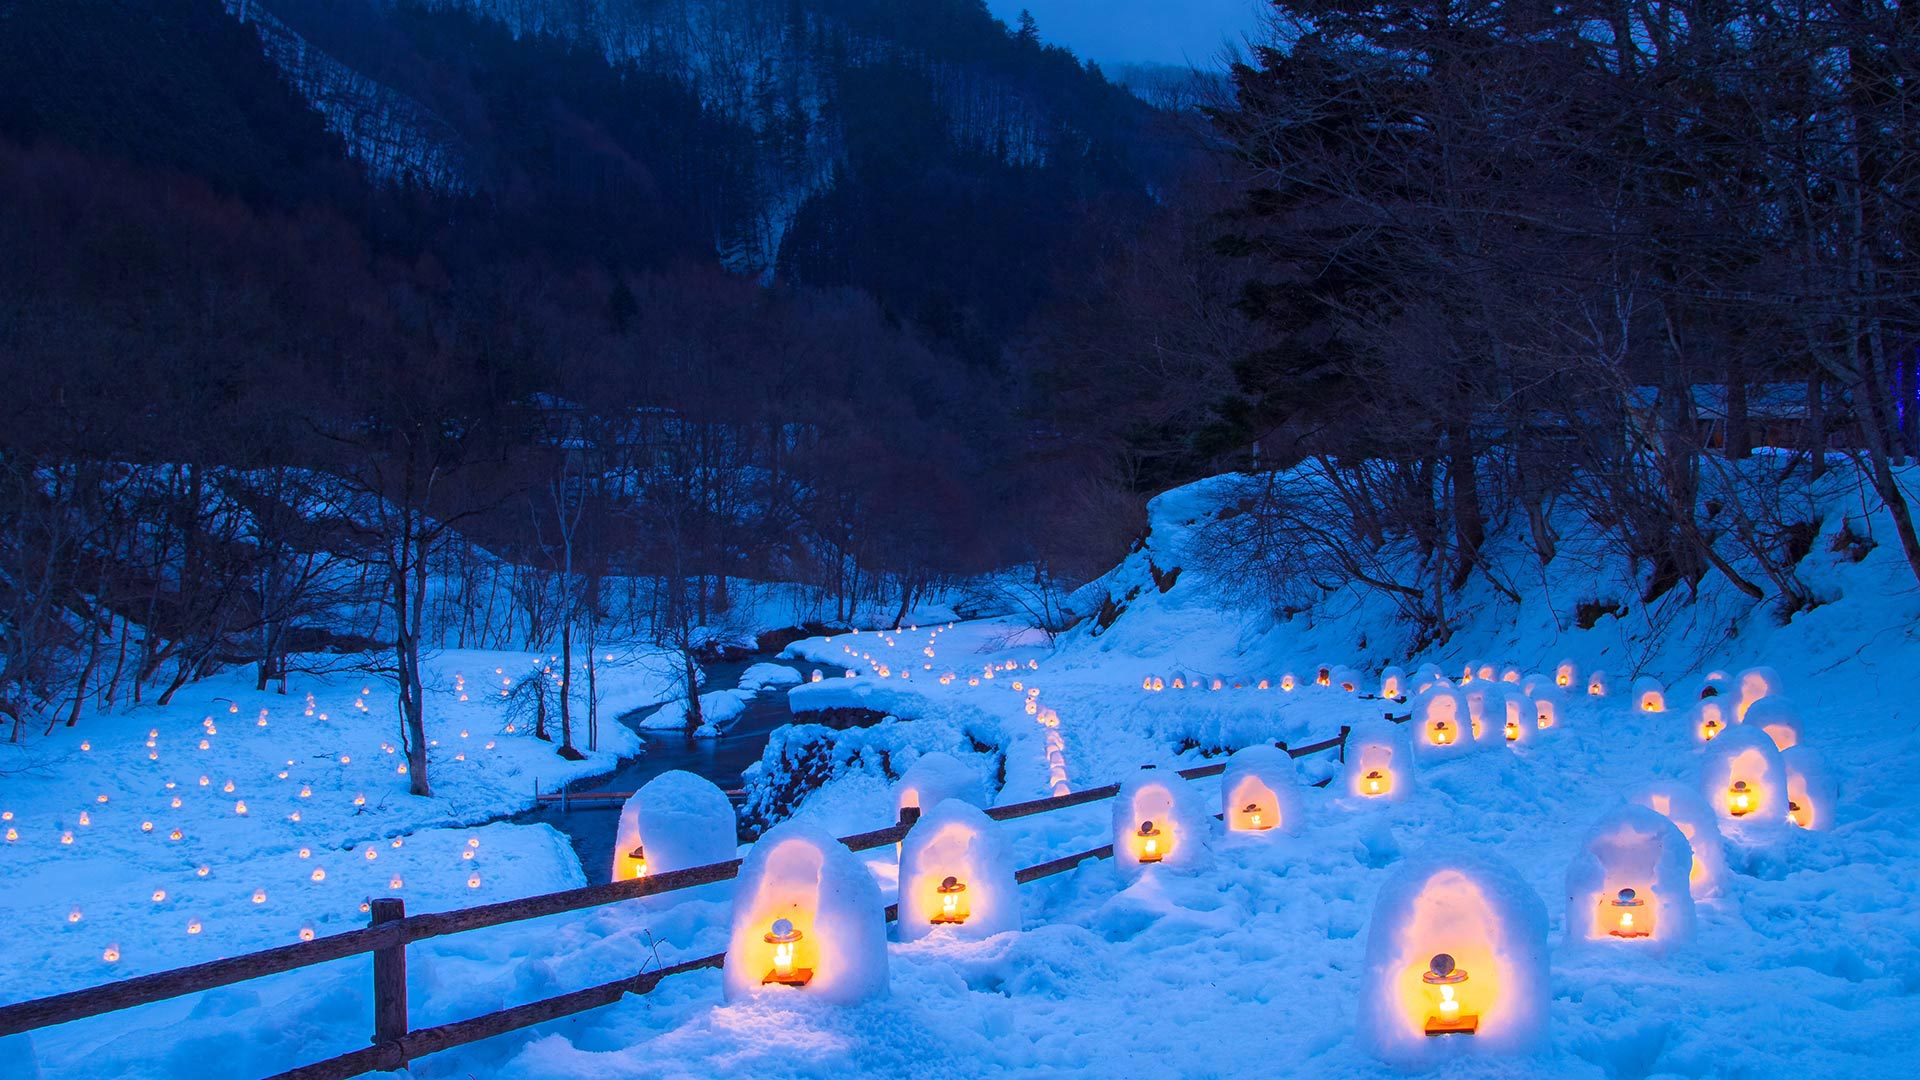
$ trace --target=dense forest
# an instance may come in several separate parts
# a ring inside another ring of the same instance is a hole
[[[1276,3],[1269,36],[1209,101],[1204,77],[1158,108],[973,0],[8,0],[0,6],[0,357],[10,389],[0,407],[0,583],[7,611],[5,677],[32,712],[153,681],[161,693],[223,663],[257,663],[263,683],[362,607],[403,675],[426,642],[463,634],[482,579],[510,578],[518,634],[533,643],[623,618],[663,641],[714,621],[737,577],[817,586],[823,622],[997,567],[1026,566],[1049,619],[1075,618],[1058,600],[1127,548],[1150,492],[1214,471],[1248,469],[1248,495],[1217,546],[1277,613],[1302,609],[1306,590],[1363,582],[1444,639],[1451,595],[1488,568],[1481,546],[1502,521],[1522,521],[1539,560],[1556,558],[1555,511],[1576,506],[1657,595],[1717,573],[1789,615],[1819,601],[1794,575],[1808,525],[1778,496],[1779,478],[1852,454],[1919,574],[1920,542],[1895,468],[1920,450],[1916,299],[1920,22],[1911,5],[1678,2],[1602,5]],[[1259,469],[1312,459],[1329,482],[1311,494],[1276,488]],[[1762,446],[1779,452],[1771,479],[1733,468]],[[138,657],[102,656],[133,637]]]

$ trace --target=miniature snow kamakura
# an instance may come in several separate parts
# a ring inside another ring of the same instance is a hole
[[[1694,789],[1675,782],[1662,781],[1642,789],[1631,801],[1655,811],[1672,822],[1688,843],[1691,857],[1688,871],[1689,891],[1697,900],[1717,893],[1726,872],[1724,844],[1713,809]]]
[[[1398,802],[1411,793],[1413,780],[1412,765],[1413,761],[1411,725],[1399,725],[1378,717],[1354,724],[1348,735],[1340,784],[1347,796],[1366,802]]]
[[[1262,743],[1236,751],[1228,763],[1221,779],[1222,817],[1229,832],[1297,832],[1302,824],[1302,807],[1294,762],[1286,752]]]
[[[935,751],[923,754],[908,767],[895,790],[896,821],[900,818],[900,811],[923,811],[949,798],[959,798],[977,805],[985,804],[987,799],[982,780],[978,771],[949,754]]]
[[[1002,826],[979,809],[957,799],[948,799],[925,811],[902,843],[897,934],[900,941],[914,941],[944,926],[948,935],[975,940],[1020,927],[1020,904],[1013,853]]]
[[[712,782],[688,772],[676,770],[660,774],[637,791],[623,807],[617,827],[611,880],[623,880],[731,860],[738,847],[736,815],[726,795]]]
[[[1555,685],[1564,691],[1571,691],[1579,684],[1580,676],[1577,664],[1571,659],[1564,659],[1555,666],[1554,679]]]
[[[1771,694],[1752,703],[1745,713],[1743,723],[1766,732],[1772,739],[1778,749],[1784,751],[1796,746],[1802,740],[1802,723],[1799,710],[1789,698],[1778,694]]]
[[[1136,876],[1147,865],[1187,868],[1199,865],[1205,858],[1204,814],[1198,809],[1197,799],[1189,783],[1172,771],[1145,769],[1124,781],[1114,802],[1112,823],[1116,865],[1124,877]]]
[[[1388,666],[1382,673],[1380,694],[1382,698],[1397,700],[1403,698],[1406,693],[1408,679],[1404,671],[1397,667]]]
[[[731,926],[722,983],[728,1001],[742,1000],[765,989],[797,989],[810,995],[843,1004],[885,996],[888,984],[886,922],[880,891],[863,863],[831,836],[805,823],[787,822],[770,829],[752,848],[736,882]]]
[[[1771,736],[1751,725],[1741,724],[1728,729],[1705,747],[1701,773],[1702,794],[1723,819],[1740,824],[1745,831],[1786,823],[1787,779],[1780,753]]]
[[[1790,824],[1809,830],[1823,830],[1831,827],[1837,789],[1835,781],[1821,757],[1804,744],[1797,744],[1781,753],[1781,760],[1786,772],[1788,793],[1787,818]]]
[[[1423,854],[1410,859],[1381,887],[1368,929],[1359,1014],[1359,1040],[1376,1056],[1405,1068],[1431,1065],[1456,1052],[1528,1053],[1544,1040],[1548,1019],[1547,920],[1544,904],[1511,867],[1496,860],[1455,852]]]
[[[1636,711],[1656,713],[1665,711],[1666,706],[1664,686],[1658,680],[1650,676],[1643,676],[1635,680],[1632,689],[1632,698]]]
[[[1731,705],[1723,698],[1717,696],[1702,699],[1691,712],[1691,725],[1694,738],[1701,743],[1711,742],[1728,728],[1731,718]]]
[[[1597,941],[1623,941],[1664,946],[1690,941],[1694,933],[1695,914],[1689,878],[1693,859],[1690,842],[1672,820],[1647,806],[1626,805],[1601,817],[1569,865],[1567,876],[1567,925],[1569,937]]]
[[[1777,671],[1770,667],[1758,666],[1744,670],[1738,675],[1735,686],[1737,697],[1735,720],[1743,722],[1753,704],[1767,697],[1781,694],[1784,689],[1783,680]]]
[[[1415,699],[1412,709],[1412,721],[1418,730],[1417,742],[1423,754],[1432,751],[1441,757],[1448,751],[1472,745],[1472,738],[1468,705],[1460,692],[1448,687],[1435,686]]]

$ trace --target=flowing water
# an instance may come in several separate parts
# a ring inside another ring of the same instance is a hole
[[[706,777],[724,790],[739,790],[744,769],[760,760],[773,730],[794,720],[787,706],[786,687],[776,687],[755,695],[720,738],[694,738],[679,732],[651,732],[638,729],[639,721],[654,710],[652,706],[618,717],[641,735],[645,751],[638,757],[624,759],[615,771],[570,785],[570,794],[600,791],[635,791],[660,773],[678,769]],[[519,823],[547,823],[569,836],[590,883],[609,881],[620,802],[610,801],[575,804],[564,811],[559,803],[548,803],[512,818]],[[747,668],[756,663],[776,662],[807,675],[817,666],[829,677],[839,677],[842,669],[819,665],[808,665],[756,656],[743,661],[702,665],[706,678],[703,691],[733,688]]]

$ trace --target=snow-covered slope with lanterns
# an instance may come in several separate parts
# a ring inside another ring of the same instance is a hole
[[[1445,648],[1411,656],[1387,605],[1355,593],[1286,622],[1238,607],[1182,550],[1214,495],[1204,483],[1161,498],[1146,545],[1102,584],[1132,598],[1119,618],[1049,639],[1007,620],[892,628],[797,642],[793,656],[856,671],[793,688],[795,709],[861,709],[891,718],[852,732],[799,724],[776,739],[752,784],[767,791],[796,783],[802,765],[825,784],[790,808],[809,836],[849,834],[893,821],[902,774],[934,750],[959,762],[983,802],[1000,805],[1122,780],[1181,785],[1157,826],[1181,858],[1104,860],[1016,888],[1020,929],[977,939],[937,927],[886,947],[884,988],[836,1002],[707,971],[673,977],[647,996],[414,1063],[416,1077],[797,1076],[1392,1076],[1430,1068],[1454,1076],[1903,1077],[1920,1055],[1911,1013],[1920,985],[1920,839],[1912,778],[1920,764],[1911,694],[1920,596],[1891,542],[1855,561],[1829,541],[1842,529],[1885,529],[1836,492],[1817,503],[1822,530],[1800,572],[1826,602],[1788,622],[1709,585],[1699,601],[1572,626],[1575,605],[1635,595],[1629,575],[1600,573],[1579,556],[1541,573],[1519,606],[1472,594],[1465,626]],[[365,961],[349,961],[36,1035],[30,1051],[43,1077],[253,1076],[364,1045],[369,1021]],[[415,1025],[449,1021],[725,948],[742,935],[725,885],[413,946]],[[462,904],[474,862],[486,887],[558,888],[581,880],[560,840],[529,829],[353,828],[349,816],[330,833],[326,883],[303,882],[297,850],[259,850],[269,905],[338,883],[343,926],[400,864],[410,907]],[[43,929],[8,955],[16,971],[52,950],[63,987],[109,976],[100,948],[178,936],[190,911],[127,880],[111,935],[97,940],[50,895],[10,902]],[[1139,802],[1109,800],[1005,822],[994,829],[1020,867],[1140,836]],[[1169,775],[1248,745],[1311,743],[1353,728],[1352,754],[1312,753],[1252,787]],[[187,818],[202,830],[244,796],[253,820],[302,808],[267,772],[247,791],[197,795]],[[1295,818],[1270,831],[1228,828],[1276,787]],[[1426,1038],[1446,987],[1479,1033]],[[280,943],[300,928],[292,905],[228,950]],[[898,898],[895,850],[860,855],[884,902]],[[115,793],[103,812],[141,816],[157,792]],[[983,910],[1008,899],[996,873],[970,886]],[[1677,897],[1674,835],[1700,865]],[[84,797],[80,754],[47,768]],[[1623,912],[1659,929],[1647,940],[1612,935]],[[1379,697],[1386,666],[1398,667],[1405,701]],[[0,1043],[0,1070],[14,1076],[25,1047]],[[230,906],[251,908],[252,881],[234,881]],[[1432,720],[1453,719],[1454,745],[1435,744]],[[1367,776],[1382,769],[1393,797],[1370,797]],[[1754,698],[1742,673],[1760,666],[1766,696]],[[910,881],[942,882],[918,853]],[[351,795],[357,781],[325,781],[329,799]],[[1734,814],[1740,780],[1758,811]],[[1606,695],[1586,693],[1595,670],[1608,673]],[[1518,547],[1499,553],[1508,572],[1523,568]],[[872,912],[857,895],[834,918]],[[330,745],[302,751],[329,770]],[[10,995],[46,977],[13,975]]]

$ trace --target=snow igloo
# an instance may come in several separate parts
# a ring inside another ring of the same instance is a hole
[[[1531,694],[1531,701],[1534,723],[1538,730],[1547,730],[1561,726],[1567,707],[1567,696],[1551,684],[1538,686]]]
[[[917,940],[942,927],[951,936],[974,941],[1020,927],[1020,905],[1012,847],[1001,828],[981,810],[958,799],[948,799],[925,812],[903,841],[900,865],[897,935],[902,942]]]
[[[802,822],[787,822],[768,830],[752,848],[737,880],[729,941],[723,971],[723,988],[727,1001],[740,1001],[768,989],[796,990],[842,1005],[886,996],[889,987],[886,919],[880,891],[864,864],[829,834]]]
[[[979,805],[987,801],[983,783],[977,771],[949,754],[935,751],[923,754],[905,771],[895,790],[896,820],[931,809],[945,799],[956,798]]]
[[[1709,697],[1701,700],[1690,712],[1690,725],[1695,741],[1705,744],[1712,741],[1725,731],[1733,722],[1732,705],[1725,697]]]
[[[1222,816],[1228,832],[1259,834],[1274,832],[1297,834],[1302,823],[1302,807],[1294,762],[1286,752],[1269,745],[1253,745],[1237,751],[1228,761],[1221,780]]]
[[[1631,693],[1634,709],[1640,712],[1655,713],[1664,712],[1666,707],[1665,692],[1663,684],[1657,679],[1650,676],[1642,676],[1633,683]]]
[[[1691,844],[1675,823],[1666,816],[1646,806],[1628,805],[1604,816],[1593,829],[1568,867],[1566,927],[1569,937],[1596,941],[1667,946],[1686,943],[1694,937],[1695,915],[1690,879],[1693,857]]]
[[[1779,750],[1784,751],[1796,746],[1802,739],[1802,722],[1798,708],[1786,696],[1771,694],[1752,703],[1745,713],[1743,721],[1747,726],[1766,732]]]
[[[1442,757],[1462,751],[1473,745],[1472,724],[1469,705],[1462,692],[1447,687],[1435,687],[1420,695],[1413,703],[1412,722],[1417,732],[1416,742],[1422,754]]]
[[[1743,722],[1748,711],[1755,702],[1784,692],[1783,680],[1777,671],[1771,667],[1757,666],[1741,671],[1735,681],[1734,687],[1737,696],[1736,719]]]
[[[1713,808],[1694,790],[1675,782],[1660,782],[1643,789],[1632,801],[1665,817],[1676,827],[1687,842],[1691,856],[1688,871],[1689,891],[1696,900],[1716,894],[1727,873],[1723,840]]]
[[[1834,807],[1837,796],[1837,784],[1823,761],[1813,750],[1802,744],[1783,750],[1780,756],[1786,773],[1788,794],[1787,818],[1790,823],[1805,829],[1817,831],[1830,828],[1833,822]]]
[[[1727,730],[1706,746],[1702,772],[1702,794],[1720,818],[1746,826],[1785,823],[1787,811],[1787,778],[1778,749],[1767,732],[1742,723]]]
[[[1370,800],[1397,802],[1407,797],[1413,786],[1413,757],[1410,727],[1375,718],[1352,725],[1345,743],[1341,785],[1347,795]]]
[[[1361,1043],[1377,1057],[1403,1067],[1433,1066],[1459,1053],[1529,1054],[1546,1040],[1550,997],[1546,906],[1515,870],[1500,860],[1464,853],[1420,855],[1408,860],[1380,889],[1367,933],[1358,1024]]]
[[[662,773],[646,783],[623,806],[617,827],[611,880],[618,881],[728,861],[735,857],[738,841],[736,815],[726,795],[709,780],[686,771],[676,770]]]
[[[1554,668],[1554,684],[1564,691],[1570,691],[1581,682],[1578,666],[1571,658],[1561,660]]]
[[[1205,817],[1189,784],[1175,772],[1148,768],[1123,782],[1113,804],[1112,824],[1115,859],[1123,878],[1137,877],[1145,866],[1156,865],[1185,869],[1201,864],[1205,851]]]
[[[1380,697],[1388,699],[1400,699],[1406,695],[1408,686],[1408,677],[1400,667],[1390,666],[1383,670],[1381,680]]]

